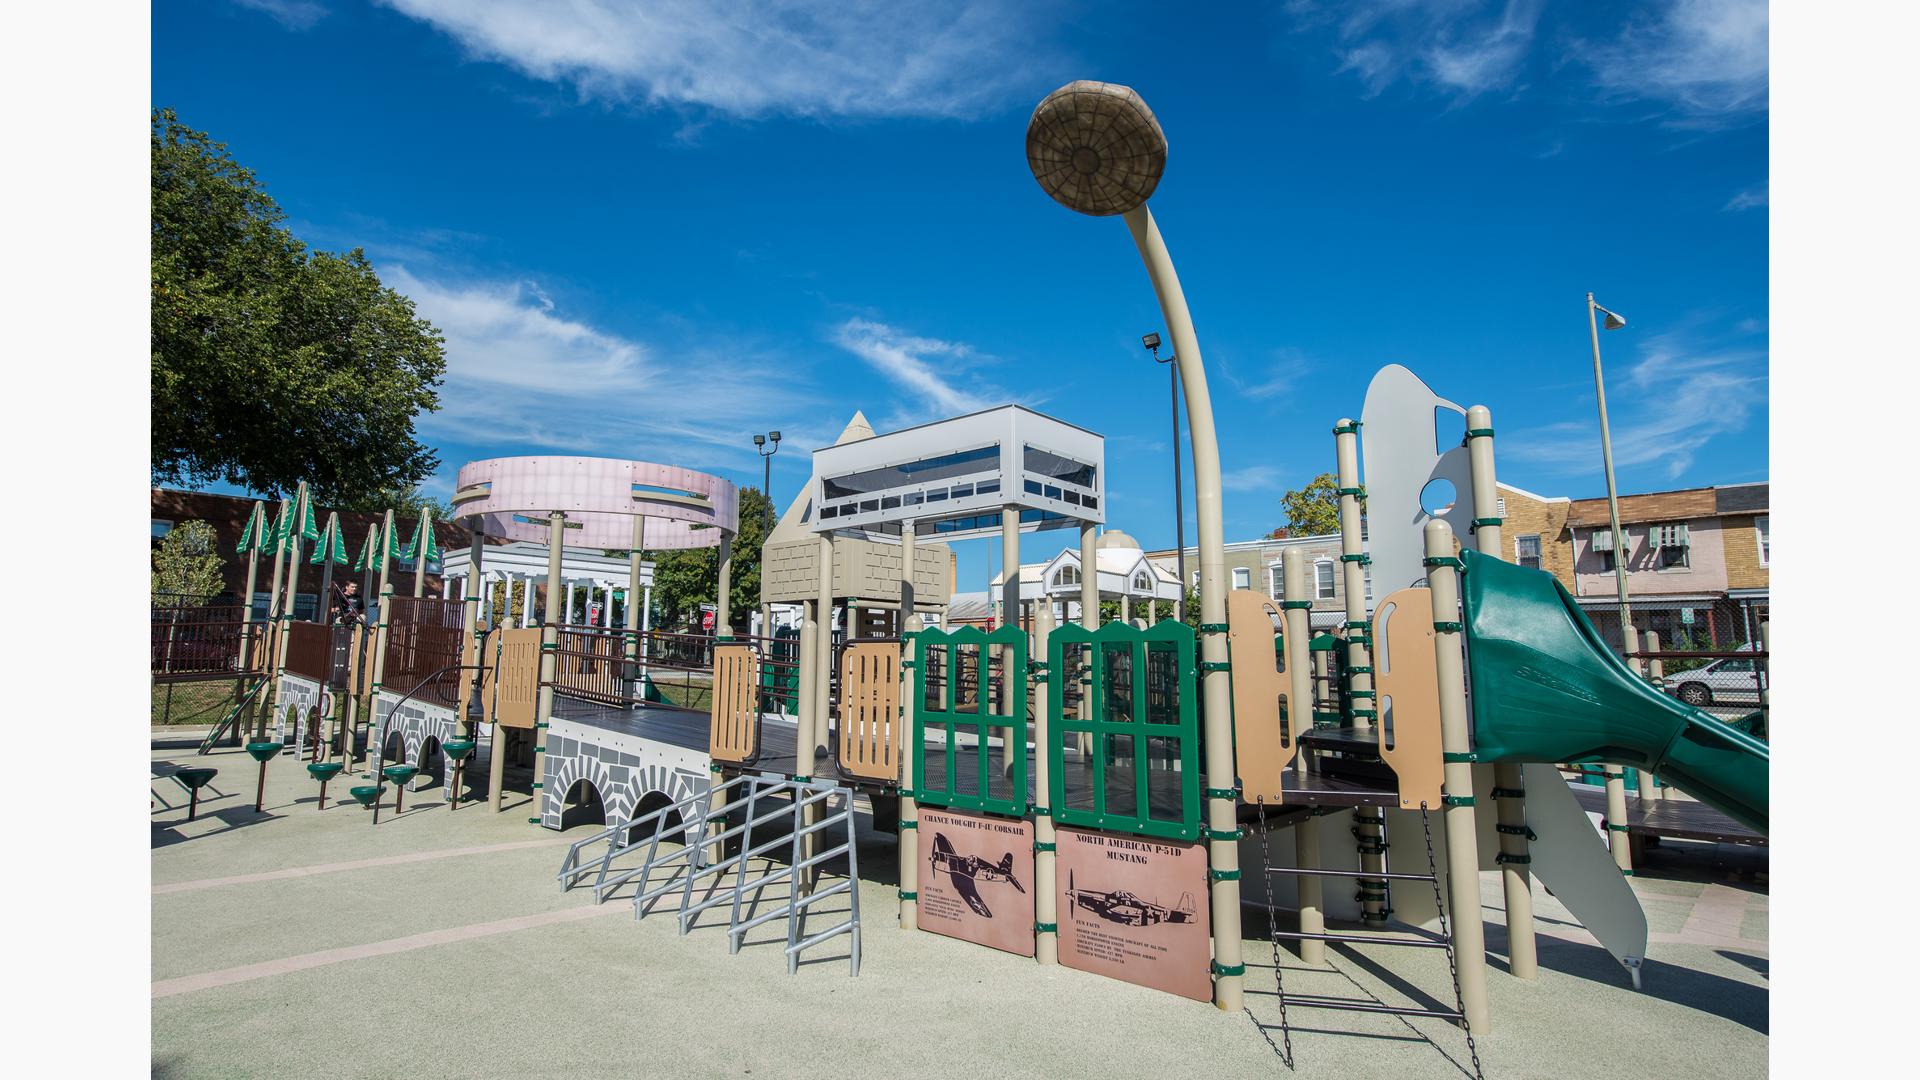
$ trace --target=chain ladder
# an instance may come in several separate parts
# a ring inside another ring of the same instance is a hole
[[[1262,876],[1265,882],[1266,911],[1272,949],[1284,1049],[1275,1046],[1266,1028],[1254,1017],[1250,1008],[1246,1010],[1260,1032],[1289,1070],[1295,1069],[1286,1006],[1281,952],[1277,928],[1276,908],[1272,885],[1273,874],[1267,871],[1272,865],[1264,800],[1264,796],[1256,798],[1258,826],[1262,855]]]
[[[1456,1007],[1461,1016],[1461,1023],[1476,1080],[1485,1080],[1470,1023],[1467,1021],[1452,937],[1438,879],[1437,867],[1432,840],[1428,810],[1423,802],[1420,812],[1428,862],[1428,868],[1440,924],[1440,932],[1445,945],[1444,951],[1447,959],[1456,997]]]

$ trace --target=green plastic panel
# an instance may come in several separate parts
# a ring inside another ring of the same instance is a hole
[[[1141,630],[1115,621],[1093,631],[1069,623],[1054,630],[1048,640],[1050,806],[1055,823],[1187,841],[1198,839],[1202,830],[1198,743],[1199,739],[1194,633],[1184,624],[1166,621]],[[1063,707],[1065,679],[1090,678],[1087,720]],[[1092,749],[1087,760],[1069,767],[1067,745],[1079,746],[1084,736]]]
[[[923,804],[1023,817],[1029,807],[1026,741],[1028,707],[1026,634],[1020,627],[1009,625],[988,633],[970,625],[951,631],[927,629],[914,636],[914,711],[915,797]],[[990,742],[995,735],[1014,748],[1011,775],[1003,773]],[[1006,648],[1005,666],[996,674],[992,658],[997,646]],[[960,769],[963,755],[972,756],[975,767],[969,777]],[[927,736],[938,731],[945,741],[929,750]],[[961,745],[961,737],[971,737],[973,746]]]

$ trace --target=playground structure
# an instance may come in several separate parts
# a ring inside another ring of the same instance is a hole
[[[857,975],[861,913],[809,934],[810,905],[857,889],[856,796],[871,806],[876,831],[897,835],[898,923],[1240,1009],[1243,1005],[1242,906],[1264,906],[1289,1060],[1288,1007],[1444,1018],[1476,1037],[1491,1030],[1479,871],[1499,868],[1513,979],[1536,977],[1531,882],[1537,876],[1639,983],[1648,924],[1622,874],[1625,843],[1603,844],[1560,766],[1628,767],[1657,776],[1751,835],[1768,830],[1768,747],[1749,732],[1671,697],[1611,650],[1552,576],[1503,562],[1491,412],[1446,401],[1397,364],[1373,377],[1360,416],[1333,426],[1347,611],[1335,635],[1312,635],[1305,557],[1286,552],[1281,597],[1226,588],[1218,450],[1201,351],[1165,244],[1146,204],[1165,166],[1165,138],[1137,94],[1107,84],[1073,83],[1043,100],[1029,128],[1028,160],[1048,195],[1079,212],[1125,219],[1160,300],[1186,396],[1198,512],[1200,622],[1100,620],[1106,511],[1103,437],[1013,404],[879,435],[858,415],[835,444],[814,450],[810,480],[766,541],[762,601],[804,605],[797,638],[734,634],[729,601],[736,490],[723,478],[651,463],[568,457],[496,458],[462,467],[453,503],[474,534],[466,573],[483,582],[488,536],[546,546],[545,606],[537,627],[481,619],[491,589],[436,601],[392,594],[392,514],[364,564],[380,576],[379,623],[342,635],[275,616],[266,635],[241,618],[154,642],[164,662],[271,676],[275,722],[316,759],[330,752],[315,723],[329,693],[348,695],[338,753],[352,754],[356,703],[368,702],[370,774],[404,784],[448,746],[486,747],[491,806],[500,811],[508,759],[530,759],[540,826],[563,829],[574,807],[596,810],[605,827],[570,846],[557,878],[605,899],[630,882],[637,916],[676,893],[683,934],[708,910],[727,910],[730,952],[756,924],[785,918],[789,972],[806,949],[846,934]],[[567,548],[631,550],[627,590],[643,582],[642,550],[718,546],[715,636],[658,632],[630,602],[623,627],[588,625],[565,621],[560,583]],[[1279,960],[1283,943],[1313,969],[1341,942],[1445,950],[1454,1007],[1396,1006],[1288,991]],[[951,589],[945,543],[998,536],[1003,546],[996,629],[925,627]],[[1078,528],[1079,551],[1030,584],[1017,556],[1020,533]],[[305,488],[278,518],[273,594],[295,595]],[[680,671],[710,688],[705,708],[665,699],[653,672]],[[1077,584],[1080,621],[1057,626],[1053,600]],[[1462,416],[1465,438],[1443,446],[1436,412]],[[792,894],[771,911],[756,911],[759,890],[780,881]],[[1608,833],[1620,836],[1619,788],[1608,783]],[[844,857],[847,879],[821,888],[823,866]],[[352,792],[378,811],[380,782]]]

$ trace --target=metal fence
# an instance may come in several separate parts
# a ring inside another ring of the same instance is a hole
[[[1681,652],[1715,652],[1760,647],[1762,624],[1767,620],[1769,609],[1766,599],[1719,598],[1703,600],[1673,600],[1630,596],[1633,624],[1643,640],[1649,632],[1658,633],[1663,649]],[[1582,609],[1602,637],[1617,651],[1623,647],[1619,611],[1611,600],[1605,607],[1582,604]]]
[[[260,624],[244,621],[244,606],[238,602],[217,604],[195,603],[182,598],[156,597],[151,607],[150,640],[150,673],[157,679],[187,679],[231,676],[242,672],[240,661],[243,641],[252,640],[251,661],[256,668],[262,660],[260,645],[264,638]]]

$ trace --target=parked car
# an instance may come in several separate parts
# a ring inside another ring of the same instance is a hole
[[[1730,703],[1758,704],[1760,684],[1756,677],[1756,660],[1742,657],[1717,659],[1701,667],[1670,676],[1667,680],[1669,692],[1688,705],[1699,707]],[[1753,645],[1740,646],[1739,651],[1752,651]]]

